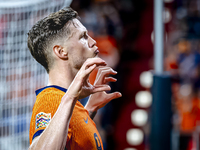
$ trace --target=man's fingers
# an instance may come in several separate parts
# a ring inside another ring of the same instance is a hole
[[[103,74],[103,76],[107,76],[111,74],[111,75],[115,75],[118,73],[115,71],[110,67],[104,66],[100,66],[102,67],[97,67],[99,68],[98,71],[97,77]]]
[[[110,91],[111,89],[112,88],[108,85],[95,85],[93,90],[92,93],[100,92],[105,91]]]
[[[91,73],[96,67],[96,64],[94,64],[91,66],[87,69],[86,68],[85,74],[87,75]]]
[[[116,78],[110,77],[105,77],[104,81],[104,85],[105,84],[109,82],[116,82],[118,80]]]
[[[111,82],[116,82],[113,80],[105,82],[106,81],[105,78],[110,75],[115,75],[118,73],[112,69],[113,68],[107,67],[103,68],[103,67],[99,69],[95,83],[96,84],[101,84],[103,81],[104,83]],[[108,80],[110,80],[109,77]]]
[[[123,95],[119,92],[115,92],[113,93],[107,94],[107,99],[110,101],[117,98],[121,97]]]
[[[83,65],[84,69],[86,69],[95,64],[98,66],[106,66],[106,63],[103,59],[99,58],[91,58],[87,59],[85,63]]]

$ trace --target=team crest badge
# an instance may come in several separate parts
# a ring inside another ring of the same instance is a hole
[[[37,114],[36,117],[36,130],[39,128],[46,127],[49,123],[51,119],[51,113],[47,113],[41,112]]]

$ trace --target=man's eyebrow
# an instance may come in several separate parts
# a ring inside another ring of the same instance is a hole
[[[79,38],[82,38],[83,35],[89,33],[87,32],[89,31],[85,30],[81,32],[79,36]]]

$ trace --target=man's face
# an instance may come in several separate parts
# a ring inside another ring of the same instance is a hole
[[[71,33],[70,37],[65,41],[65,48],[67,49],[68,55],[68,60],[71,66],[76,69],[80,69],[82,65],[88,58],[92,58],[97,56],[98,52],[99,54],[98,48],[96,45],[96,41],[89,36],[87,32],[87,30],[81,23],[78,19],[73,19],[73,21],[69,26]]]

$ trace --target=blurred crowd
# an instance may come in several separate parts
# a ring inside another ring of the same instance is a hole
[[[199,137],[200,115],[200,31],[200,7],[200,0],[190,1],[178,1],[174,4],[178,5],[175,8],[177,9],[172,9],[172,21],[166,26],[166,30],[168,30],[165,51],[166,52],[165,59],[165,70],[170,72],[172,76],[172,91],[173,95],[172,99],[173,115],[173,126],[176,132],[180,133],[178,138],[180,150],[190,150],[199,148]]]

